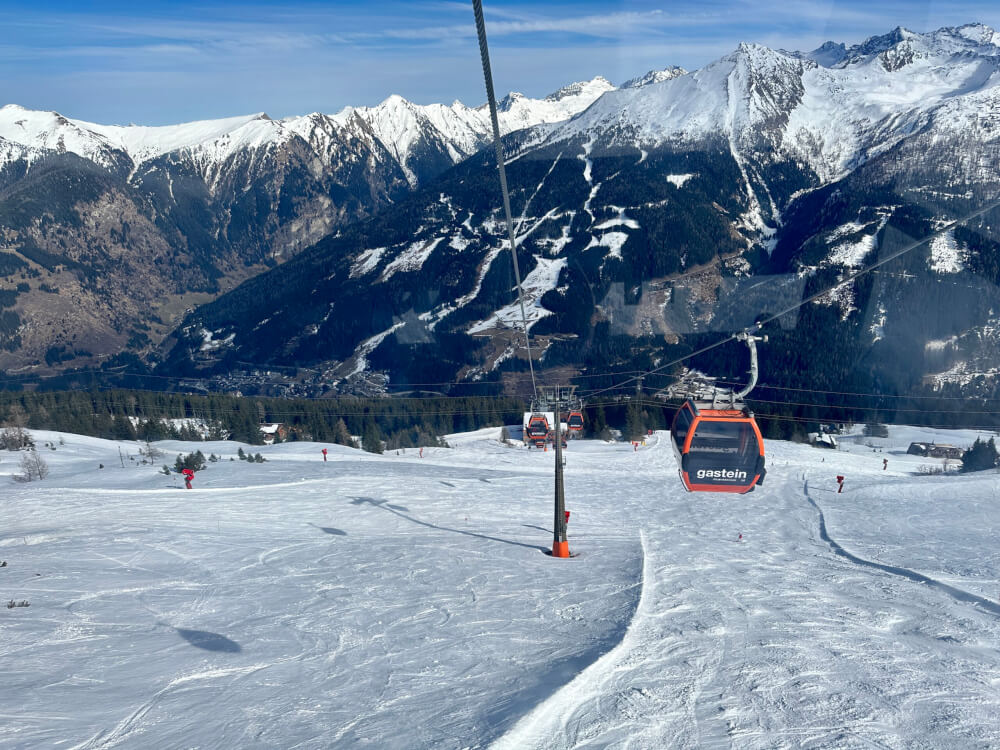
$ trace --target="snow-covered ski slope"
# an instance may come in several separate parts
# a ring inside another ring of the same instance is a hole
[[[18,454],[0,453],[0,596],[31,606],[0,609],[0,748],[760,748],[1000,748],[1000,475],[926,476],[917,472],[940,461],[904,455],[911,439],[968,444],[977,434],[897,428],[887,440],[844,438],[840,452],[770,441],[768,483],[745,497],[684,494],[665,433],[641,447],[572,441],[566,458],[571,560],[550,559],[553,454],[499,444],[499,428],[448,438],[452,448],[376,456],[345,448],[298,443],[259,448],[267,463],[234,462],[235,443],[166,443],[156,467],[120,463],[118,449],[138,457],[138,446],[57,433],[34,433],[52,473],[42,483],[14,484]],[[196,476],[193,491],[156,468],[195,448],[225,457]],[[844,494],[836,494],[836,474],[846,475]]]

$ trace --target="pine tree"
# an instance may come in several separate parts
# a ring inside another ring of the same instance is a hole
[[[139,452],[141,456],[152,464],[158,458],[163,455],[163,452],[157,448],[147,439],[143,448],[139,448]]]
[[[190,469],[193,471],[199,471],[205,468],[205,458],[201,451],[197,451],[186,456],[178,455],[175,462],[174,469],[178,474],[184,469]]]
[[[639,439],[645,432],[641,413],[639,407],[634,402],[630,402],[626,413],[625,438],[630,441]]]
[[[357,447],[343,419],[339,417],[334,428],[333,441],[335,444],[348,446],[351,447]]]
[[[980,471],[992,468],[997,465],[998,455],[995,444],[995,440],[991,437],[988,441],[983,441],[977,438],[971,447],[963,453],[962,460],[962,472]]]
[[[137,434],[134,427],[128,417],[121,415],[114,418],[113,425],[113,430],[115,439],[120,440],[132,441],[137,439]]]
[[[606,413],[603,405],[598,405],[595,412],[593,420],[588,420],[592,434],[602,438],[608,429]]]
[[[375,421],[370,419],[366,425],[362,437],[362,447],[365,451],[379,454],[383,453],[383,447],[381,434]]]

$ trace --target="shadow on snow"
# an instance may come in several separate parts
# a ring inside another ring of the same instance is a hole
[[[368,504],[384,510],[412,523],[428,528],[482,539],[537,550],[547,551],[545,547],[463,530],[433,524],[416,518],[401,511],[406,509],[401,506],[388,505],[385,500],[378,500],[366,497],[356,497],[350,501],[354,505]]]
[[[215,652],[238,653],[242,651],[241,646],[234,641],[220,634],[204,631],[179,628],[173,628],[177,633],[193,647]]]
[[[337,528],[329,527],[323,527],[310,523],[309,525],[320,530],[325,533],[330,535],[341,536],[346,536],[348,535],[346,531]]]

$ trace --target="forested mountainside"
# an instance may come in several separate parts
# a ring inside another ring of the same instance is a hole
[[[991,28],[973,25],[919,35],[900,28],[851,48],[829,43],[813,53],[790,53],[750,44],[695,72],[608,92],[571,120],[529,128],[507,137],[504,144],[532,335],[540,367],[563,378],[649,368],[788,308],[861,268],[927,237],[932,241],[771,323],[761,359],[766,380],[821,388],[907,394],[931,386],[957,392],[993,392],[1000,363],[1000,245],[997,230],[1000,212],[990,207],[1000,194],[1000,38]],[[192,375],[232,372],[246,362],[313,367],[327,384],[339,387],[376,375],[396,389],[431,383],[494,381],[512,387],[527,364],[515,327],[519,317],[492,153],[481,151],[371,219],[347,227],[283,265],[240,286],[185,318],[161,374]],[[701,370],[741,378],[746,353],[732,344],[695,361]],[[981,211],[974,219],[949,228],[949,223]]]
[[[461,104],[419,106],[393,95],[376,107],[347,108],[336,115],[315,114],[276,120],[263,114],[161,127],[99,125],[7,104],[0,112],[0,370],[45,372],[68,367],[95,366],[124,351],[148,360],[184,310],[210,300],[237,283],[283,261],[346,225],[373,215],[479,149],[491,137],[488,112]],[[504,132],[571,117],[614,86],[600,78],[572,85],[538,100],[512,93],[503,100],[501,122]]]

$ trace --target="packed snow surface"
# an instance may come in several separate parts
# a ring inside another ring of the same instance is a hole
[[[680,487],[667,433],[656,433],[644,446],[573,440],[565,457],[571,560],[553,559],[542,552],[551,545],[553,454],[499,443],[499,427],[448,437],[450,447],[374,455],[338,446],[301,442],[243,449],[263,453],[266,463],[232,461],[237,443],[157,443],[166,454],[153,465],[139,465],[138,445],[36,431],[35,438],[52,474],[41,482],[14,483],[19,454],[3,452],[0,467],[0,597],[31,606],[1,609],[0,748],[275,748],[777,748],[983,748],[1000,746],[1000,553],[994,540],[1000,517],[997,474],[925,476],[920,470],[942,462],[904,454],[914,439],[968,445],[978,433],[892,427],[888,439],[842,436],[840,451],[770,441],[767,483],[746,497],[687,494]],[[158,466],[197,448],[223,457],[196,475],[192,491]]]
[[[373,271],[377,266],[383,255],[388,248],[383,247],[377,248],[368,248],[358,255],[352,266],[350,273],[350,278],[356,278],[367,274]]]
[[[683,174],[669,174],[665,176],[666,180],[674,185],[678,188],[682,188],[686,182],[697,175],[690,173]]]
[[[397,272],[407,272],[418,271],[432,254],[435,248],[445,238],[440,236],[431,239],[419,240],[412,243],[385,267],[379,280],[384,282]]]
[[[964,270],[964,253],[957,243],[952,230],[934,238],[930,244],[930,266],[932,270],[941,273],[958,273]]]
[[[529,330],[533,324],[553,313],[541,305],[541,299],[546,292],[556,288],[560,274],[567,262],[567,258],[558,258],[552,259],[536,256],[536,265],[522,281],[522,288],[525,300],[524,315],[527,320],[527,326]],[[468,329],[470,334],[481,333],[500,326],[511,328],[520,328],[523,324],[520,303],[514,302],[495,312],[490,317],[476,323]]]

